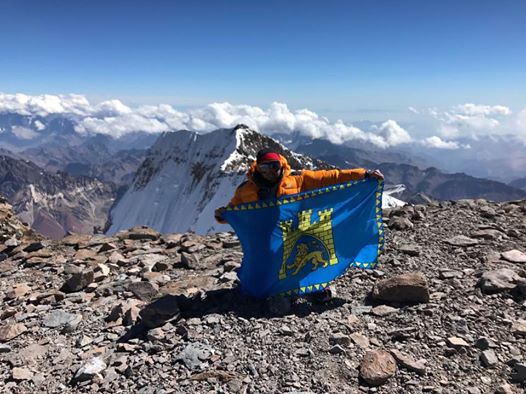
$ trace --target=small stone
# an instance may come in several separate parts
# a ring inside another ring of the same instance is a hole
[[[370,344],[369,339],[365,336],[359,332],[355,332],[350,335],[350,337],[354,343],[362,348],[366,349],[369,348]]]
[[[74,381],[78,382],[90,380],[96,375],[102,372],[107,366],[105,362],[99,357],[94,357],[89,359],[86,363],[82,365],[76,373],[73,379]]]
[[[63,290],[67,292],[77,292],[82,290],[86,288],[90,284],[94,281],[94,274],[93,270],[89,269],[78,273],[73,273],[70,278],[68,278],[63,287]]]
[[[512,323],[512,332],[517,335],[526,336],[526,320],[517,320]]]
[[[478,244],[479,242],[476,240],[463,235],[458,235],[453,237],[446,240],[445,242],[453,246],[464,247],[473,246]]]
[[[44,317],[43,322],[44,326],[51,328],[54,328],[62,326],[74,320],[76,315],[66,312],[62,310],[55,310],[48,314]]]
[[[510,384],[506,383],[505,383],[498,386],[495,391],[495,394],[515,394],[515,392]]]
[[[150,282],[144,281],[138,282],[133,282],[128,285],[128,290],[132,292],[137,298],[143,301],[149,302],[158,294],[159,288],[158,286]]]
[[[329,349],[329,353],[334,354],[345,354],[346,352],[344,348],[340,345],[338,344],[333,346]]]
[[[332,334],[329,338],[329,343],[332,345],[336,345],[336,344],[340,345],[344,347],[348,347],[349,346],[351,342],[351,338],[348,336],[342,333],[334,333],[336,334]]]
[[[492,349],[487,349],[489,350],[484,350],[481,354],[480,358],[483,366],[488,367],[493,367],[498,364],[498,359],[495,353]]]
[[[370,386],[378,386],[384,384],[387,380],[395,375],[396,371],[396,361],[390,353],[383,350],[373,350],[366,353],[360,364],[360,375]]]
[[[374,307],[371,311],[372,315],[381,317],[386,316],[399,311],[399,309],[386,305],[381,305]]]
[[[4,326],[0,327],[0,340],[1,342],[5,342],[10,341],[10,340],[27,331],[27,329],[25,325],[21,323],[16,323],[14,324],[8,324]]]
[[[490,348],[497,347],[496,343],[492,340],[488,338],[484,337],[482,337],[476,340],[475,346],[481,350],[486,350]]]
[[[469,345],[464,339],[457,337],[449,337],[447,340],[448,345],[452,347],[458,348],[463,347],[469,347]]]
[[[419,256],[420,254],[420,249],[418,245],[414,244],[403,244],[399,247],[399,251],[410,256]]]
[[[209,359],[212,354],[212,349],[208,346],[197,342],[195,343],[190,343],[176,356],[176,360],[183,362],[186,367],[191,370],[202,368],[206,365],[205,361]]]
[[[514,249],[503,253],[501,254],[502,258],[513,263],[523,264],[526,263],[526,253]]]
[[[21,298],[27,294],[31,291],[31,288],[25,283],[21,283],[13,286],[12,290],[10,291],[6,294],[9,299],[17,299]]]
[[[8,353],[12,351],[10,350],[12,350],[10,346],[2,344],[0,344],[0,353]]]
[[[403,367],[409,370],[417,373],[420,375],[425,375],[426,369],[425,365],[426,361],[422,359],[417,361],[397,350],[393,349],[389,351],[395,357],[396,361]]]
[[[31,380],[34,374],[29,369],[25,368],[22,368],[16,367],[12,369],[12,378],[19,381],[24,380]]]

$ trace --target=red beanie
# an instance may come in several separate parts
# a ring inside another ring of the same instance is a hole
[[[257,158],[257,162],[260,163],[272,161],[280,161],[280,155],[277,153],[273,152],[270,152],[266,153]]]

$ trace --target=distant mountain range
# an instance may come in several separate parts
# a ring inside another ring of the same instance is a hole
[[[0,171],[2,183],[0,190],[9,200],[20,217],[39,231],[56,238],[68,232],[92,232],[94,227],[102,228],[112,207],[108,227],[111,233],[138,224],[150,225],[161,231],[217,231],[228,229],[213,222],[213,210],[227,201],[239,183],[244,180],[246,170],[258,149],[268,146],[282,152],[289,160],[293,168],[356,167],[379,168],[384,172],[388,185],[405,184],[405,191],[398,197],[407,202],[421,202],[430,199],[442,200],[466,198],[485,198],[498,201],[526,198],[525,178],[516,175],[508,184],[470,176],[459,172],[449,173],[435,167],[438,157],[422,150],[413,152],[408,149],[378,149],[366,144],[349,142],[337,145],[325,140],[313,139],[299,133],[262,135],[244,126],[201,134],[188,131],[180,131],[158,134],[136,132],[117,139],[101,134],[79,134],[75,128],[79,118],[72,115],[34,116],[6,113],[0,113]],[[502,162],[500,167],[494,163],[494,169],[508,174],[504,178],[524,172],[509,169],[510,163]],[[515,168],[523,165],[522,154],[509,147]],[[458,157],[470,158],[468,151],[450,161],[466,164]],[[441,152],[446,160],[452,152]]]

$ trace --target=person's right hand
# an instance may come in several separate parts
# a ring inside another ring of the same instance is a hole
[[[226,221],[223,217],[223,213],[225,212],[226,208],[227,207],[220,207],[216,209],[214,215],[216,220],[221,223],[226,223]]]

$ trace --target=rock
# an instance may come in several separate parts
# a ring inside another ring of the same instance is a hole
[[[90,269],[75,273],[74,273],[68,278],[63,287],[63,291],[68,292],[77,292],[86,288],[90,284],[94,281],[94,271]]]
[[[452,347],[458,348],[463,347],[469,347],[469,345],[464,339],[457,337],[449,337],[447,340],[448,345]]]
[[[508,290],[515,288],[515,282],[520,280],[520,276],[512,270],[505,268],[500,268],[500,269],[489,271],[484,272],[481,277],[477,285],[480,287],[483,292],[494,292]]]
[[[8,353],[12,351],[10,350],[12,350],[10,346],[2,344],[0,344],[0,353]]]
[[[413,229],[414,225],[408,218],[404,217],[397,217],[391,220],[390,220],[388,225],[390,229],[399,230],[403,231],[404,230]]]
[[[27,331],[27,329],[25,325],[21,323],[17,323],[13,324],[8,324],[1,327],[0,328],[0,341],[3,342],[7,342],[21,334]]]
[[[29,369],[25,368],[22,368],[16,367],[12,369],[12,378],[19,381],[26,380],[31,380],[34,374]]]
[[[10,291],[6,294],[8,299],[17,299],[21,298],[27,294],[31,291],[31,288],[25,283],[21,283],[14,286],[11,291]]]
[[[128,290],[132,292],[137,298],[143,301],[149,302],[157,295],[159,291],[159,287],[155,284],[147,281],[140,281],[138,282],[133,282],[128,285]]]
[[[420,249],[418,245],[414,244],[403,244],[399,247],[399,251],[405,254],[412,256],[419,256],[420,254]]]
[[[75,375],[73,379],[74,382],[79,382],[91,380],[95,375],[99,374],[107,368],[106,363],[99,357],[92,357],[79,368]]]
[[[525,382],[526,380],[526,363],[516,363],[513,368],[513,371],[511,379],[512,379],[512,382]]]
[[[501,255],[502,258],[513,263],[523,264],[526,263],[526,254],[518,250],[514,249],[503,253]]]
[[[506,238],[506,235],[500,231],[495,229],[483,229],[471,233],[470,236],[474,238],[480,238],[490,240],[497,240],[502,238]]]
[[[476,340],[475,346],[481,350],[486,350],[490,348],[494,348],[499,346],[491,339],[484,337],[482,337]]]
[[[353,342],[362,348],[365,349],[369,348],[370,344],[368,338],[359,332],[355,332],[350,335],[350,337]]]
[[[155,328],[163,325],[167,322],[179,318],[180,312],[177,302],[177,296],[165,295],[147,306],[139,312],[142,324],[149,328]]]
[[[351,342],[351,338],[349,336],[342,333],[335,333],[329,336],[329,343],[332,345],[336,345],[336,344],[340,345],[344,347],[348,347],[349,346]]]
[[[444,241],[447,243],[453,246],[463,247],[467,247],[477,245],[479,241],[475,240],[463,235],[458,235],[453,237],[446,240]]]
[[[129,230],[127,234],[127,238],[133,240],[147,240],[154,241],[160,238],[160,234],[154,230],[145,226],[141,226],[139,227],[135,227]]]
[[[390,353],[383,350],[374,350],[372,351],[368,351],[363,358],[360,365],[360,375],[366,383],[372,386],[378,386],[384,384],[387,380],[395,375],[396,371],[396,361]]]
[[[188,369],[192,371],[198,369],[204,368],[206,365],[205,361],[209,359],[213,352],[212,348],[206,345],[199,343],[189,343],[176,357],[175,359],[182,362]]]
[[[526,320],[518,320],[513,322],[511,330],[516,335],[526,336]]]
[[[390,302],[415,303],[429,302],[429,291],[426,277],[421,272],[413,272],[404,274],[397,275],[390,278],[379,281],[373,288],[372,295],[374,299]]]
[[[493,367],[498,364],[498,359],[495,353],[492,349],[488,349],[483,351],[480,356],[481,362],[484,367]]]
[[[335,345],[334,345],[329,349],[329,353],[332,354],[346,354],[346,352],[344,348],[341,345],[337,344]]]
[[[495,391],[495,394],[515,394],[515,392],[510,384],[506,383],[505,383],[498,386]]]
[[[194,254],[189,253],[185,252],[181,252],[181,264],[185,267],[189,269],[198,269],[199,264],[198,257]]]
[[[77,315],[69,313],[62,310],[55,310],[45,316],[43,320],[43,325],[50,328],[54,328],[62,326],[75,320],[76,316]]]
[[[386,305],[381,305],[374,307],[371,311],[372,315],[381,317],[386,316],[399,311],[399,309]]]
[[[426,360],[423,359],[416,361],[412,358],[395,349],[391,349],[390,352],[394,357],[399,364],[401,366],[405,368],[410,371],[415,372],[420,375],[425,375],[426,371],[426,366],[425,368]]]

